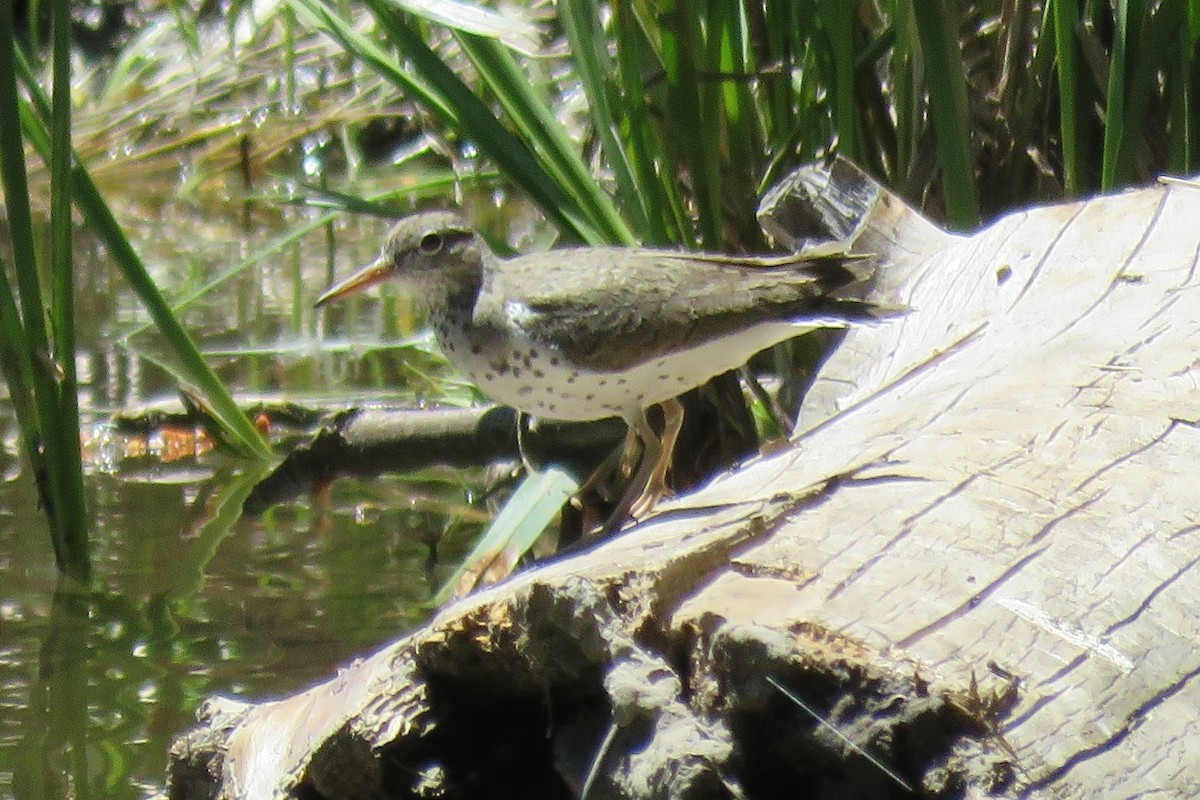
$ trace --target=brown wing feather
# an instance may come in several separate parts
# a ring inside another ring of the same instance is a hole
[[[823,255],[814,259],[781,257],[764,266],[751,259],[614,248],[550,251],[501,262],[493,277],[499,295],[520,306],[516,315],[511,308],[476,309],[482,323],[489,314],[507,314],[548,347],[554,348],[579,366],[611,372],[656,358],[677,349],[698,345],[762,321],[830,317],[852,320],[872,317],[870,304],[837,296],[840,291],[863,280],[867,265],[840,255]],[[512,287],[522,288],[518,297]]]

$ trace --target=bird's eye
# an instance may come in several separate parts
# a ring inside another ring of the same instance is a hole
[[[419,243],[419,248],[422,253],[426,255],[434,255],[441,251],[444,243],[443,237],[439,233],[431,232],[422,236]]]

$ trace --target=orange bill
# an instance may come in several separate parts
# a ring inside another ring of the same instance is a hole
[[[335,284],[320,295],[314,303],[314,307],[319,307],[328,302],[377,284],[388,278],[390,274],[390,261],[381,258],[362,268],[344,280]]]

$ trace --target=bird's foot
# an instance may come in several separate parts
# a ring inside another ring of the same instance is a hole
[[[640,520],[652,510],[660,500],[673,494],[667,483],[666,477],[673,458],[676,442],[682,426],[684,411],[682,405],[676,398],[662,403],[664,422],[663,429],[653,466],[637,499],[630,508],[630,515],[635,519]]]
[[[639,425],[630,426],[636,429],[643,445],[642,460],[633,479],[602,530],[608,532],[617,530],[629,517],[638,522],[651,512],[660,500],[672,494],[666,480],[683,420],[683,406],[678,400],[673,399],[662,403],[664,422],[661,436],[657,436],[643,415]]]
[[[673,496],[673,492],[664,480],[652,481],[640,493],[630,506],[628,514],[634,520],[639,521],[649,514],[662,499]]]

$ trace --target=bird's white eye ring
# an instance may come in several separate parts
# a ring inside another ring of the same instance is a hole
[[[419,243],[419,248],[422,253],[426,255],[434,255],[441,251],[444,243],[443,237],[438,232],[430,232],[423,235]]]

